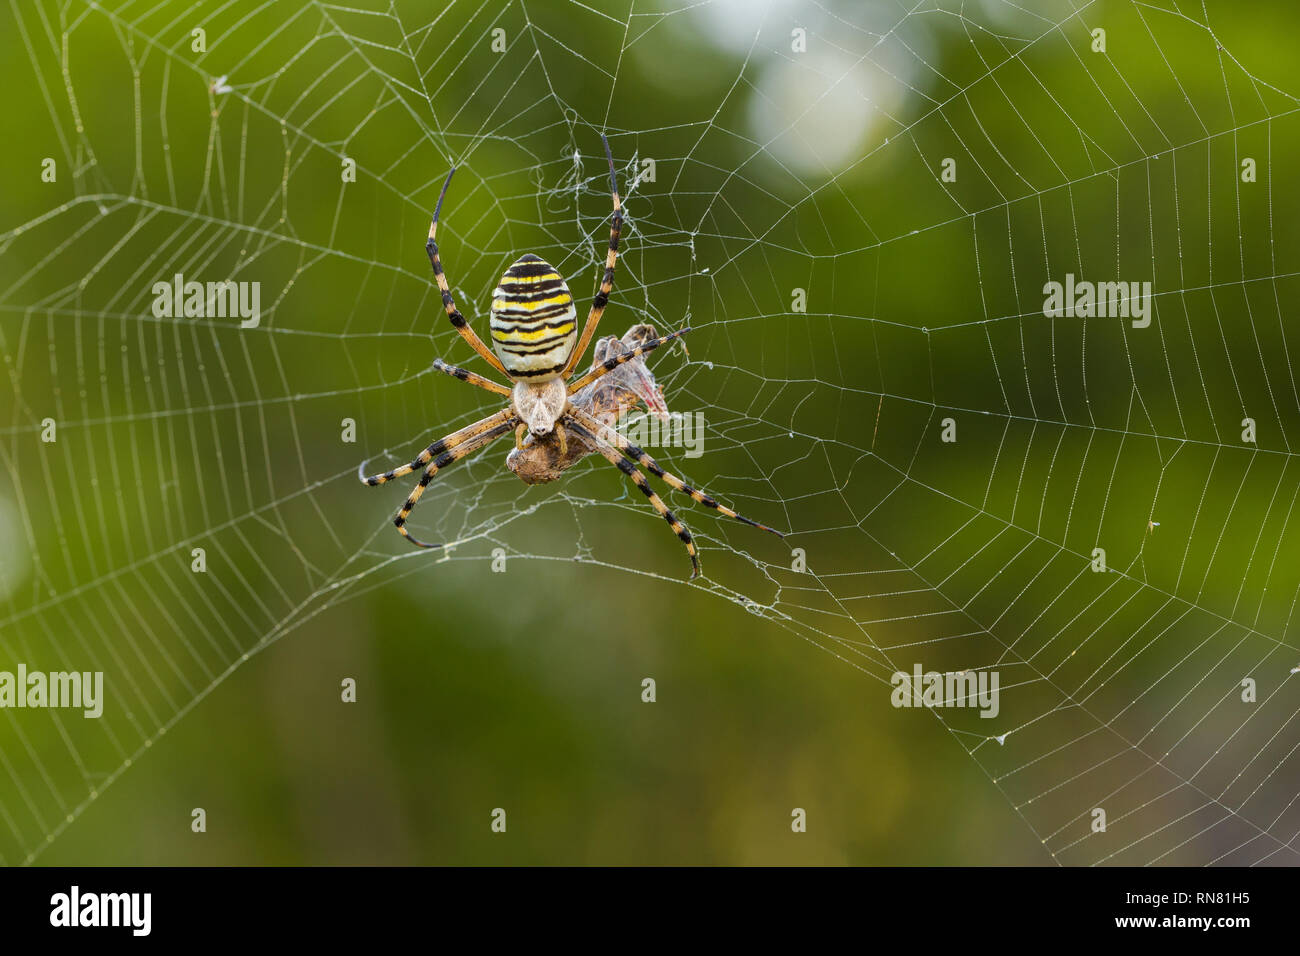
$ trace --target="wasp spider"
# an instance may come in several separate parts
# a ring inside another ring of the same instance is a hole
[[[689,327],[658,337],[613,356],[570,381],[598,326],[612,289],[623,214],[608,140],[602,136],[609,166],[613,214],[604,274],[579,337],[573,298],[559,272],[535,254],[526,254],[505,270],[491,302],[490,329],[494,351],[488,349],[456,307],[441,263],[435,236],[442,204],[455,169],[448,174],[432,218],[426,249],[449,322],[476,353],[511,381],[512,388],[437,359],[433,368],[510,400],[506,408],[432,443],[408,464],[372,477],[359,476],[366,485],[380,485],[423,468],[418,482],[393,521],[399,532],[419,548],[441,547],[415,539],[406,529],[408,518],[436,473],[514,429],[517,449],[525,437],[557,442],[561,458],[567,454],[567,433],[600,452],[630,478],[683,542],[693,564],[692,579],[701,573],[697,550],[689,532],[651,488],[637,464],[696,501],[744,523],[781,536],[781,533],[744,517],[661,468],[649,455],[570,400],[575,394],[608,373],[687,332]]]

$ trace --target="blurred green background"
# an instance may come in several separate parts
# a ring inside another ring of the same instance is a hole
[[[1295,863],[1299,818],[1293,610],[1300,574],[1293,520],[1300,399],[1292,364],[1300,239],[1291,158],[1300,144],[1292,3],[933,3],[561,3],[23,5],[0,12],[13,139],[0,164],[0,668],[104,670],[109,695],[101,721],[33,710],[0,714],[0,859],[2,863],[892,863],[896,864]],[[600,132],[608,132],[630,216],[604,333],[693,325],[686,349],[661,350],[650,362],[672,409],[706,416],[705,455],[651,448],[667,467],[790,537],[783,542],[666,495],[699,540],[706,578],[688,584],[689,561],[660,518],[598,457],[551,485],[526,488],[503,468],[508,439],[438,477],[411,519],[416,536],[456,544],[447,555],[412,552],[389,523],[412,481],[371,490],[356,483],[358,463],[380,472],[498,406],[494,398],[431,371],[435,356],[486,372],[446,323],[423,252],[428,217],[449,166],[459,164],[438,238],[460,308],[479,326],[503,268],[530,249],[557,265],[582,301],[598,279],[609,214]],[[1001,714],[891,708],[889,674],[915,665],[999,671]],[[1043,317],[1043,284],[1066,276],[1154,283],[1153,325]],[[150,288],[175,275],[260,282],[263,315],[255,330],[224,319],[155,319]]]

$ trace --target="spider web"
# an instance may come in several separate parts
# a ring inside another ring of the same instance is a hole
[[[0,862],[32,862],[155,742],[259,651],[354,602],[405,588],[437,589],[447,565],[507,562],[537,575],[598,568],[645,602],[670,601],[687,586],[833,656],[884,699],[896,670],[999,672],[1000,713],[941,707],[921,715],[974,762],[1056,864],[1295,864],[1300,822],[1294,610],[1300,591],[1299,472],[1289,441],[1300,411],[1287,318],[1300,262],[1294,178],[1274,173],[1298,145],[1297,75],[1224,5],[1201,2],[634,3],[454,4],[431,17],[423,4],[13,5],[6,14],[7,78],[35,102],[31,128],[7,155],[0,303],[5,409],[0,425],[0,661],[105,673],[107,705],[102,719],[6,712],[0,718]],[[671,471],[790,535],[784,543],[670,498],[700,543],[706,577],[686,585],[687,559],[651,510],[592,460],[552,484],[526,489],[504,468],[499,444],[437,477],[411,519],[416,536],[452,545],[438,557],[411,551],[390,527],[401,495],[357,486],[357,463],[379,472],[500,404],[432,371],[435,356],[478,368],[446,322],[420,246],[446,168],[460,164],[438,236],[457,303],[477,327],[498,275],[523,250],[543,252],[583,300],[598,273],[609,216],[600,131],[617,156],[628,221],[606,336],[643,322],[692,334],[650,361],[671,409],[705,416],[705,454],[650,448]],[[1151,325],[1043,316],[1043,283],[1066,276],[1153,282]],[[155,318],[151,286],[174,276],[260,282],[263,312],[256,329],[225,318]],[[57,183],[34,182],[40,156],[57,161]]]

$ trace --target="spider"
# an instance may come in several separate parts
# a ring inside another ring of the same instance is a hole
[[[432,218],[426,249],[449,322],[476,353],[511,381],[511,388],[468,370],[435,359],[433,368],[510,400],[505,408],[432,443],[409,464],[375,476],[357,475],[368,486],[380,485],[423,468],[421,477],[393,521],[399,532],[418,548],[439,548],[414,538],[406,528],[408,517],[437,473],[514,429],[516,449],[523,447],[524,436],[558,444],[560,459],[567,456],[568,433],[594,448],[632,480],[683,543],[692,562],[692,580],[701,573],[697,550],[689,531],[655,493],[637,464],[654,474],[671,487],[727,516],[784,538],[784,534],[742,516],[662,469],[649,455],[570,400],[571,396],[619,367],[690,331],[689,327],[651,339],[611,357],[570,381],[596,330],[612,290],[623,216],[612,155],[606,136],[601,135],[609,166],[613,213],[604,274],[579,338],[574,302],[565,281],[551,265],[529,252],[508,267],[494,292],[489,321],[494,352],[488,349],[457,308],[442,267],[435,236],[442,205],[456,168],[449,171]]]

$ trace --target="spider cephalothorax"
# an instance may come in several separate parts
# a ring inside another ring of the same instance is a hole
[[[594,447],[633,481],[684,543],[693,564],[693,577],[700,573],[697,551],[689,532],[650,487],[638,464],[696,501],[744,523],[780,534],[731,510],[662,469],[653,459],[610,427],[570,400],[573,395],[618,367],[689,331],[687,327],[616,354],[570,382],[597,328],[612,289],[623,217],[612,155],[603,135],[614,208],[604,273],[580,336],[576,332],[576,312],[571,294],[559,273],[542,259],[529,253],[508,268],[493,295],[490,323],[493,351],[488,349],[456,307],[442,267],[435,238],[439,215],[454,169],[445,182],[432,218],[426,249],[450,323],[479,356],[511,380],[513,388],[435,359],[434,368],[511,400],[505,409],[432,443],[411,463],[380,475],[360,476],[364,484],[379,485],[422,468],[424,473],[393,521],[401,534],[420,547],[440,547],[415,540],[404,525],[436,472],[514,429],[518,448],[526,433],[541,439],[553,434],[561,457],[567,455],[566,432],[573,432],[584,444]]]

